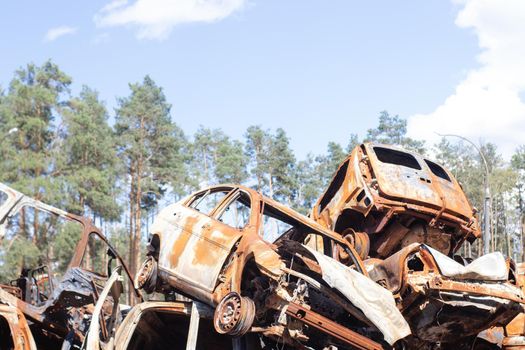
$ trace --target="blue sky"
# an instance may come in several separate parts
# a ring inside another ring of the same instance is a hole
[[[451,126],[443,127],[438,120],[457,120],[456,111],[464,116],[472,101],[450,107],[450,101],[462,100],[459,88],[464,84],[471,86],[471,76],[515,52],[498,54],[489,35],[494,18],[487,19],[481,15],[494,12],[494,8],[479,5],[480,1],[468,0],[453,2],[432,0],[422,1],[278,1],[238,0],[206,1],[200,9],[193,0],[83,1],[22,1],[3,2],[0,13],[0,83],[5,88],[17,68],[29,62],[41,63],[49,57],[74,79],[73,92],[78,92],[82,84],[95,88],[111,109],[116,106],[116,97],[129,94],[128,83],[138,81],[148,74],[164,89],[169,102],[173,104],[172,117],[190,135],[201,125],[222,129],[234,138],[241,138],[249,125],[259,124],[268,128],[282,127],[286,130],[299,157],[309,152],[322,153],[330,140],[345,144],[351,132],[364,136],[368,128],[376,126],[379,112],[385,110],[408,118],[410,133],[433,142],[433,131],[457,132],[478,140],[496,142],[505,150],[524,140],[523,79],[507,83],[518,97],[515,108],[508,113],[517,113],[504,128],[515,129],[512,141],[505,141],[505,130],[494,135],[494,126],[488,122],[480,132],[473,131],[472,125],[479,125],[479,114],[458,130]],[[511,8],[495,19],[503,20],[514,12]],[[509,27],[504,37],[509,32],[520,34],[521,28]],[[492,107],[497,108],[501,100],[495,99]]]

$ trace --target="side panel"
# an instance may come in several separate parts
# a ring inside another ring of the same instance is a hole
[[[177,205],[162,213],[157,217],[152,233],[158,232],[162,238],[159,260],[159,268],[185,282],[208,292],[212,292],[216,284],[221,269],[234,245],[241,236],[240,232],[211,218],[206,215],[181,205]]]

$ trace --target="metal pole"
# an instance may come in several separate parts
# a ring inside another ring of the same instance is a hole
[[[490,251],[491,232],[490,231],[490,206],[491,198],[490,191],[488,183],[488,175],[485,182],[485,189],[484,212],[484,233],[483,250],[484,254],[488,254]]]
[[[475,143],[468,139],[462,136],[453,134],[442,134],[436,133],[440,136],[445,137],[456,137],[461,139],[467,142],[473,146],[477,150],[481,157],[485,168],[484,191],[485,195],[484,202],[484,207],[483,212],[484,216],[483,241],[483,254],[487,254],[490,253],[491,240],[490,223],[490,204],[491,200],[489,180],[490,173],[489,171],[488,164],[484,155],[480,149]]]
[[[199,325],[200,319],[200,313],[198,308],[196,302],[192,302],[190,321],[190,326],[189,326],[187,342],[186,346],[186,350],[195,350],[197,345]]]

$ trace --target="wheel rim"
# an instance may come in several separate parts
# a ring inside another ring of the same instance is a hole
[[[153,279],[156,272],[156,268],[154,259],[152,257],[148,257],[143,263],[136,276],[135,281],[135,287],[138,289],[151,289],[151,283]]]
[[[240,336],[249,331],[253,322],[255,315],[255,306],[252,300],[246,297],[241,297],[238,293],[232,292],[223,298],[215,310],[214,319],[214,325],[217,332],[221,334],[228,334],[234,336]]]

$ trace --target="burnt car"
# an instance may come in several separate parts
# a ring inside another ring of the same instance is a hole
[[[18,276],[0,284],[0,306],[15,308],[27,321],[33,338],[39,349],[55,349],[81,345],[84,339],[84,334],[90,325],[92,311],[98,296],[103,289],[113,268],[119,266],[124,270],[129,282],[126,291],[141,299],[140,295],[133,287],[132,280],[121,258],[97,227],[93,225],[89,219],[71,214],[28,197],[0,183],[0,231],[3,237],[2,255],[9,251],[10,247],[19,240],[25,245],[35,239],[35,234],[46,235],[49,239],[63,235],[69,239],[79,239],[73,244],[70,252],[60,251],[52,251],[52,244],[39,261],[34,261],[34,257],[28,256],[17,257],[21,263]],[[17,327],[6,318],[11,327]],[[118,304],[120,300],[114,300],[112,304]],[[113,305],[106,305],[110,310]]]
[[[25,316],[21,312],[18,308],[0,304],[0,349],[19,350],[36,350],[37,348]]]
[[[480,228],[475,216],[476,211],[470,204],[460,185],[450,172],[438,164],[415,153],[409,152],[396,147],[371,143],[364,143],[354,149],[351,153],[340,165],[327,189],[320,197],[311,211],[311,217],[320,224],[337,232],[353,243],[362,257],[385,258],[414,242],[425,243],[447,255],[455,253],[465,240],[472,241],[480,236]]]
[[[489,343],[497,345],[503,349],[510,350],[525,349],[525,313],[521,313],[508,323],[501,327],[493,327],[481,333],[480,337]],[[516,265],[516,275],[519,284],[525,293],[525,263],[520,263]]]
[[[461,264],[427,245],[414,243],[385,259],[368,259],[364,261],[371,278],[391,291],[395,296],[399,307],[411,328],[412,336],[407,343],[412,347],[433,349],[434,344],[441,344],[441,348],[460,349],[475,349],[482,344],[477,334],[492,327],[503,327],[524,311],[525,297],[517,279],[515,266],[500,253],[487,254],[466,265]]]
[[[104,330],[99,322],[92,322],[82,346],[83,350],[97,350],[101,349],[110,350],[206,350],[224,350],[261,349],[254,344],[242,342],[240,338],[234,338],[216,333],[213,324],[213,309],[201,303],[188,301],[146,301],[135,305],[132,309],[125,312],[117,307],[112,309],[111,314],[104,314],[105,304],[109,301],[119,299],[123,290],[121,271],[115,270],[100,295],[93,312],[93,318],[98,319],[105,318],[110,326]]]
[[[480,234],[475,214],[459,184],[447,170],[438,164],[419,155],[390,146],[366,143],[355,148],[342,163],[328,187],[312,209],[311,216],[320,224],[335,231],[344,239],[354,245],[363,260],[370,277],[393,293],[399,308],[410,325],[412,333],[406,344],[413,348],[433,348],[437,343],[443,348],[474,348],[486,343],[477,337],[480,332],[496,326],[504,326],[522,311],[525,301],[515,264],[500,253],[488,254],[473,261],[454,255],[464,242],[476,239]],[[333,256],[342,262],[347,262],[347,253],[336,251]]]
[[[361,260],[351,245],[335,233],[324,228],[310,219],[246,187],[234,185],[219,185],[199,191],[162,210],[152,224],[147,257],[136,277],[136,286],[150,293],[156,291],[169,296],[176,292],[206,304],[214,309],[214,328],[219,333],[238,337],[248,334],[260,335],[267,349],[279,347],[324,349],[332,346],[342,349],[352,348],[371,349],[388,347],[410,334],[409,327],[397,308],[392,293],[370,279]],[[334,247],[346,253],[350,262],[346,266],[330,257]]]

